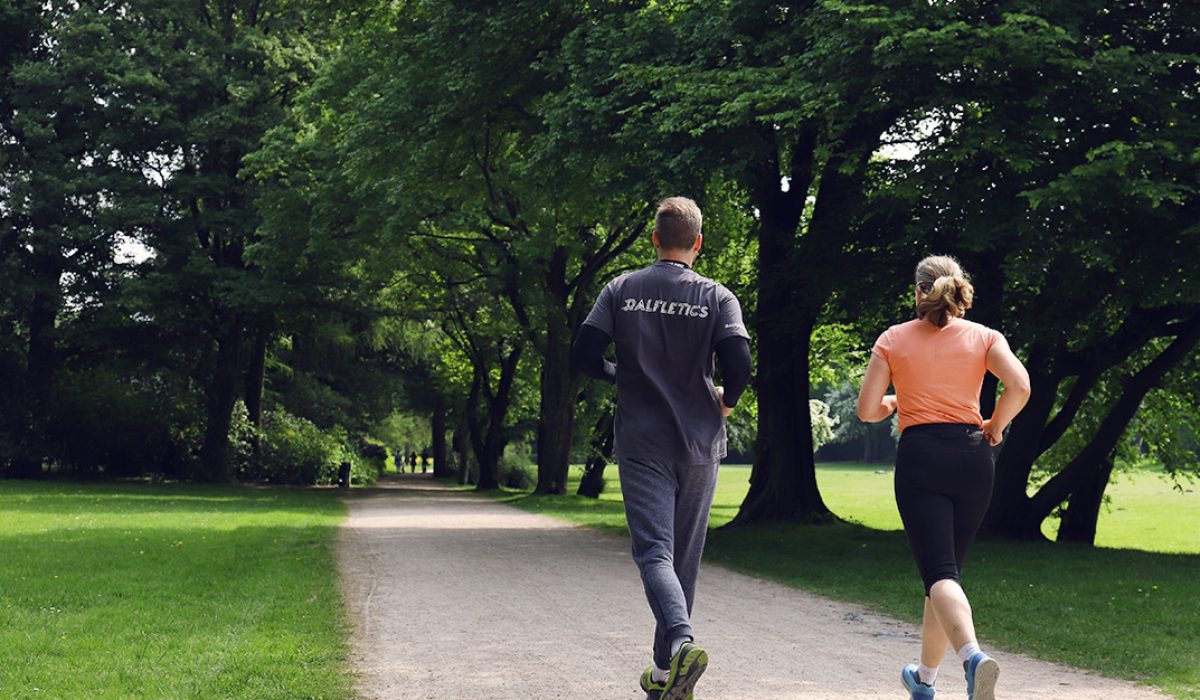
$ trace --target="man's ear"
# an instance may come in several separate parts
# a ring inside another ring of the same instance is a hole
[[[652,232],[652,243],[655,249],[661,249],[661,244],[658,233],[655,228]]]
[[[697,234],[696,240],[693,247],[693,251],[698,254],[702,246],[703,238],[703,234]]]

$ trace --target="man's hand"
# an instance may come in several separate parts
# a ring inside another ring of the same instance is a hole
[[[725,405],[723,400],[724,392],[723,386],[716,386],[715,388],[723,417],[727,417],[732,413],[733,409]]]

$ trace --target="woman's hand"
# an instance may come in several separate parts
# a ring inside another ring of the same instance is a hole
[[[990,445],[995,446],[1000,445],[1004,438],[1004,431],[1007,426],[996,424],[990,419],[984,420],[981,428],[988,440]]]
[[[888,411],[889,416],[896,412],[898,405],[896,395],[885,395],[882,400],[882,404]]]

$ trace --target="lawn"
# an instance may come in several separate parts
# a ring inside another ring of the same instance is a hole
[[[0,696],[6,698],[327,698],[350,698],[346,630],[332,547],[336,528],[346,509],[331,491],[187,485],[43,483],[0,481]]]
[[[1161,687],[1178,698],[1200,700],[1200,568],[1200,493],[1175,490],[1155,473],[1119,477],[1111,488],[1112,502],[1099,521],[1098,548],[982,541],[973,551],[964,580],[974,606],[983,643]],[[828,526],[775,525],[713,530],[705,557],[731,568],[870,607],[915,623],[920,615],[922,591],[892,500],[890,468],[877,465],[841,464],[820,466],[817,477],[828,506],[848,523]],[[520,507],[619,533],[626,532],[615,468],[604,495],[597,502],[575,496],[552,498],[509,493],[497,496]],[[749,468],[723,465],[710,523],[716,528],[733,518],[748,486]]]

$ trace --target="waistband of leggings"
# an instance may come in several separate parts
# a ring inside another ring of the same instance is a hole
[[[956,435],[970,433],[980,431],[981,427],[975,424],[955,423],[926,423],[908,426],[904,430],[901,437],[913,434],[928,433],[938,435]]]

